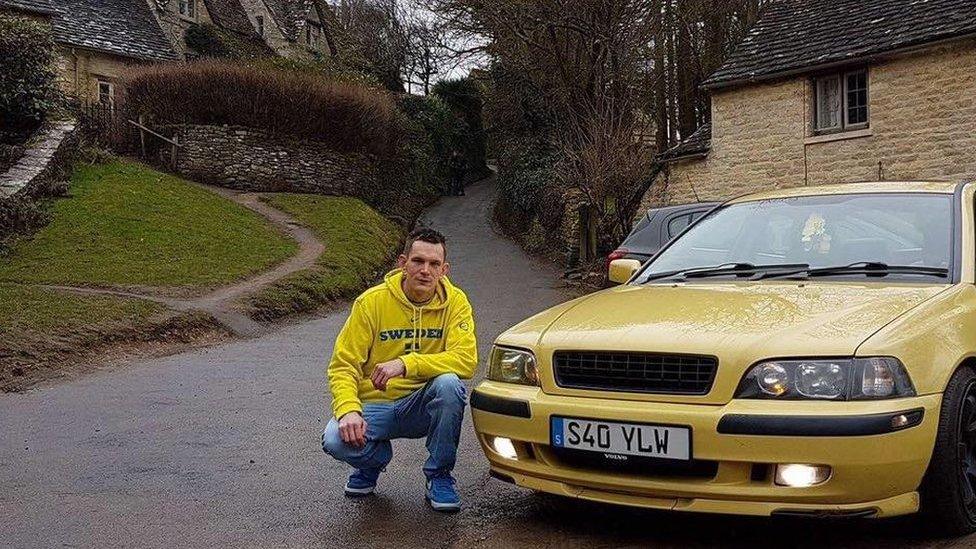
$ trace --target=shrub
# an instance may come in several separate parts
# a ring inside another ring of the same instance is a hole
[[[10,197],[0,200],[0,259],[6,252],[11,242],[18,236],[26,235],[34,232],[46,224],[50,219],[50,213],[41,205],[34,201],[19,197]]]
[[[262,70],[280,70],[307,74],[337,82],[341,82],[361,85],[371,89],[384,90],[376,78],[359,68],[341,63],[335,59],[322,56],[315,52],[315,56],[308,58],[291,58],[276,56],[259,58],[244,61],[248,64]]]
[[[387,94],[357,84],[329,81],[319,75],[208,60],[183,65],[171,64],[134,69],[125,80],[129,107],[137,113],[151,116],[157,123],[172,124],[236,125],[254,128],[276,134],[318,141],[334,151],[345,153],[360,152],[386,156],[395,153],[401,130],[395,104]]]
[[[0,128],[7,130],[12,128],[35,125],[43,119],[46,113],[57,106],[60,96],[56,83],[54,68],[54,47],[49,26],[24,18],[0,15]]]

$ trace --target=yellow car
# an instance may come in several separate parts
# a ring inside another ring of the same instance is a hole
[[[625,259],[613,263],[614,276],[628,283],[562,304],[520,322],[496,338],[486,378],[471,394],[472,419],[493,477],[531,489],[589,500],[667,510],[755,515],[887,517],[924,511],[944,533],[959,534],[976,530],[976,304],[973,184],[883,182],[778,190],[733,199],[698,220],[643,266]]]

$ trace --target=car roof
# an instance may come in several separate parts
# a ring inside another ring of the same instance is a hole
[[[736,203],[772,199],[809,196],[871,193],[935,193],[952,194],[958,186],[957,182],[933,181],[883,181],[879,182],[866,182],[790,188],[762,191],[741,196],[732,199],[727,203]]]
[[[675,212],[687,210],[708,209],[720,205],[722,202],[699,202],[697,203],[693,203],[673,205],[656,208],[651,208],[646,211],[646,215],[649,217],[659,214],[669,214]]]

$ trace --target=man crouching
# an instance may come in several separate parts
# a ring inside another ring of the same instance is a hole
[[[346,496],[361,496],[373,493],[379,476],[392,457],[391,439],[425,437],[429,456],[422,468],[427,479],[426,500],[437,511],[458,511],[461,502],[451,473],[455,464],[467,391],[459,379],[471,379],[478,363],[473,312],[465,294],[448,280],[445,238],[432,228],[412,231],[398,260],[398,269],[386,274],[384,282],[364,292],[355,300],[350,315],[335,342],[333,355],[327,371],[334,415],[322,435],[323,451],[355,468],[345,487]]]

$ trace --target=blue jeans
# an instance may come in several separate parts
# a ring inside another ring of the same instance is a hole
[[[444,374],[430,380],[424,387],[407,396],[392,402],[368,403],[364,404],[362,414],[367,424],[365,447],[359,448],[342,442],[336,417],[331,419],[322,435],[322,447],[327,454],[358,469],[384,468],[392,458],[392,438],[425,438],[429,456],[423,468],[425,474],[428,478],[452,472],[455,463],[466,399],[466,390],[456,374]]]

